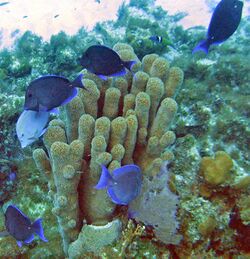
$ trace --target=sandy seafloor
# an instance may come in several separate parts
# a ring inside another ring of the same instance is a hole
[[[11,46],[14,39],[18,34],[18,33],[12,33],[19,30],[19,34],[27,30],[29,30],[41,36],[46,40],[48,40],[52,34],[55,34],[62,30],[69,34],[74,34],[83,26],[88,29],[92,29],[96,22],[101,21],[115,19],[118,8],[122,4],[123,0],[117,0],[113,1],[109,0],[100,0],[100,4],[95,0],[71,0],[52,0],[48,1],[36,0],[32,1],[28,0],[17,0],[15,1],[9,1],[9,3],[0,7],[0,13],[1,17],[0,22],[0,48]],[[180,22],[184,28],[187,28],[198,25],[202,25],[207,26],[209,22],[211,14],[211,8],[219,2],[218,0],[195,0],[191,1],[185,0],[157,0],[155,5],[160,5],[171,15],[180,12],[185,12],[189,14]],[[249,14],[250,0],[246,0],[245,3],[243,15]]]

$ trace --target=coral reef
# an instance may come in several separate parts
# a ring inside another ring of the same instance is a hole
[[[110,79],[103,81],[97,77],[84,71],[84,77],[83,82],[87,90],[80,90],[78,96],[65,107],[65,120],[52,120],[47,131],[44,136],[44,144],[47,150],[47,154],[43,149],[36,149],[33,154],[37,167],[47,178],[54,205],[53,212],[57,217],[65,255],[69,251],[74,254],[77,244],[81,244],[82,248],[78,246],[78,254],[90,251],[98,253],[99,249],[98,233],[94,234],[93,231],[99,231],[98,226],[106,225],[112,218],[115,207],[107,195],[105,190],[96,190],[92,187],[99,181],[101,164],[106,165],[111,171],[123,164],[134,163],[141,167],[146,178],[159,174],[163,160],[173,160],[173,154],[167,148],[175,142],[175,132],[170,131],[171,123],[177,111],[177,103],[171,98],[166,96],[168,87],[164,87],[164,82],[173,83],[175,88],[177,84],[174,79],[180,84],[183,79],[183,73],[168,73],[169,65],[166,60],[154,54],[147,56],[140,62],[130,46],[125,44],[117,44],[113,47],[119,54],[123,60],[138,60],[133,69],[134,77],[129,73],[124,77]],[[96,245],[96,251],[93,251],[92,245],[88,242],[84,245],[78,240],[87,235],[91,235]],[[77,240],[80,218],[85,219],[88,227],[84,226]],[[159,194],[151,202],[152,206],[158,206],[157,199],[166,199]],[[158,235],[163,237],[170,229],[161,227]],[[177,198],[173,196],[174,208],[168,208],[175,211]],[[109,233],[116,236],[117,228]],[[163,183],[167,181],[167,175],[162,178]],[[141,210],[141,216],[149,212]],[[150,184],[145,188],[150,190]],[[164,238],[167,243],[171,241]]]

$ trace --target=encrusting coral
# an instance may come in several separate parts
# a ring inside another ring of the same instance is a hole
[[[97,190],[93,188],[99,180],[102,165],[106,165],[111,172],[122,165],[133,163],[140,166],[145,177],[152,177],[158,174],[162,165],[163,161],[173,159],[173,155],[169,148],[175,142],[175,133],[169,129],[177,110],[177,103],[170,96],[174,95],[169,89],[173,90],[183,82],[183,72],[178,68],[176,73],[170,72],[169,63],[163,58],[155,54],[146,55],[141,62],[136,56],[133,50],[129,45],[118,43],[113,48],[123,60],[134,60],[138,62],[133,66],[132,73],[128,72],[124,77],[110,78],[104,81],[92,74],[83,71],[84,76],[83,83],[87,90],[80,89],[77,97],[65,107],[65,118],[61,120],[52,120],[44,137],[44,143],[47,149],[47,153],[42,149],[36,149],[33,154],[34,159],[39,170],[47,176],[51,196],[54,203],[53,213],[57,216],[65,254],[71,258],[78,258],[69,252],[75,250],[78,236],[88,235],[85,225],[80,232],[81,222],[84,218],[84,224],[92,225],[99,231],[110,226],[115,233],[109,234],[115,237],[108,240],[111,242],[118,237],[120,229],[113,226],[114,222],[119,225],[112,217],[115,207],[108,196],[105,190]],[[92,251],[93,244],[81,243],[83,249],[79,248],[78,255],[87,251]],[[97,236],[91,230],[92,242],[101,243]],[[99,250],[101,245],[97,245]]]
[[[214,185],[219,185],[225,183],[230,177],[230,170],[232,169],[233,165],[233,161],[232,159],[226,152],[222,151],[217,151],[214,158],[208,157],[203,157],[201,161],[200,167],[200,171],[204,178],[209,184]]]

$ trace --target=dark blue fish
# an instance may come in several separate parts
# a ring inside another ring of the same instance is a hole
[[[132,164],[130,165],[126,165],[114,170],[112,176],[106,167],[102,165],[102,170],[100,179],[98,183],[94,188],[99,189],[107,188],[107,192],[111,199],[114,203],[122,205],[126,205],[130,202],[137,197],[140,192],[141,188],[142,180],[141,169],[137,166]]]
[[[46,75],[48,76],[43,76],[36,79],[32,81],[29,85],[26,90],[25,99],[24,110],[40,111],[44,111],[57,112],[56,107],[69,103],[78,93],[77,88],[84,88],[82,81],[82,75],[79,75],[72,83],[66,78],[61,76],[51,75]]]
[[[23,17],[23,18],[27,18],[29,16],[26,15],[24,16]]]
[[[202,41],[197,45],[193,51],[193,53],[200,51],[204,51],[207,55],[210,45],[217,44],[221,43],[228,39],[237,29],[241,19],[243,4],[243,2],[236,0],[222,0],[216,7],[214,11],[209,25],[206,39]]]
[[[99,45],[94,45],[90,47],[89,47],[82,56],[80,60],[80,64],[90,72],[95,74],[100,77],[100,78],[105,79],[109,76],[122,76],[126,74],[126,68],[131,71],[132,66],[137,62],[133,61],[123,61],[115,51],[105,46]]]
[[[9,4],[11,2],[2,2],[1,1],[0,6],[3,6]]]
[[[5,225],[7,233],[15,238],[19,247],[21,247],[23,243],[27,244],[31,243],[34,239],[34,234],[37,234],[42,241],[47,242],[49,241],[45,238],[42,226],[42,219],[40,218],[35,221],[32,223],[30,219],[19,209],[15,206],[13,205],[9,205],[5,213]],[[7,234],[5,233],[1,233],[1,236],[5,236]]]
[[[154,36],[150,36],[149,39],[154,42],[157,43],[161,43],[162,41],[162,37],[157,35],[152,35]]]
[[[60,15],[58,14],[57,14],[53,17],[56,18]]]

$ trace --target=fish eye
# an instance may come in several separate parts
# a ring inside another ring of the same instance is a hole
[[[21,136],[24,137],[24,133],[22,133]]]
[[[29,98],[33,96],[32,95],[30,92],[28,95]]]

